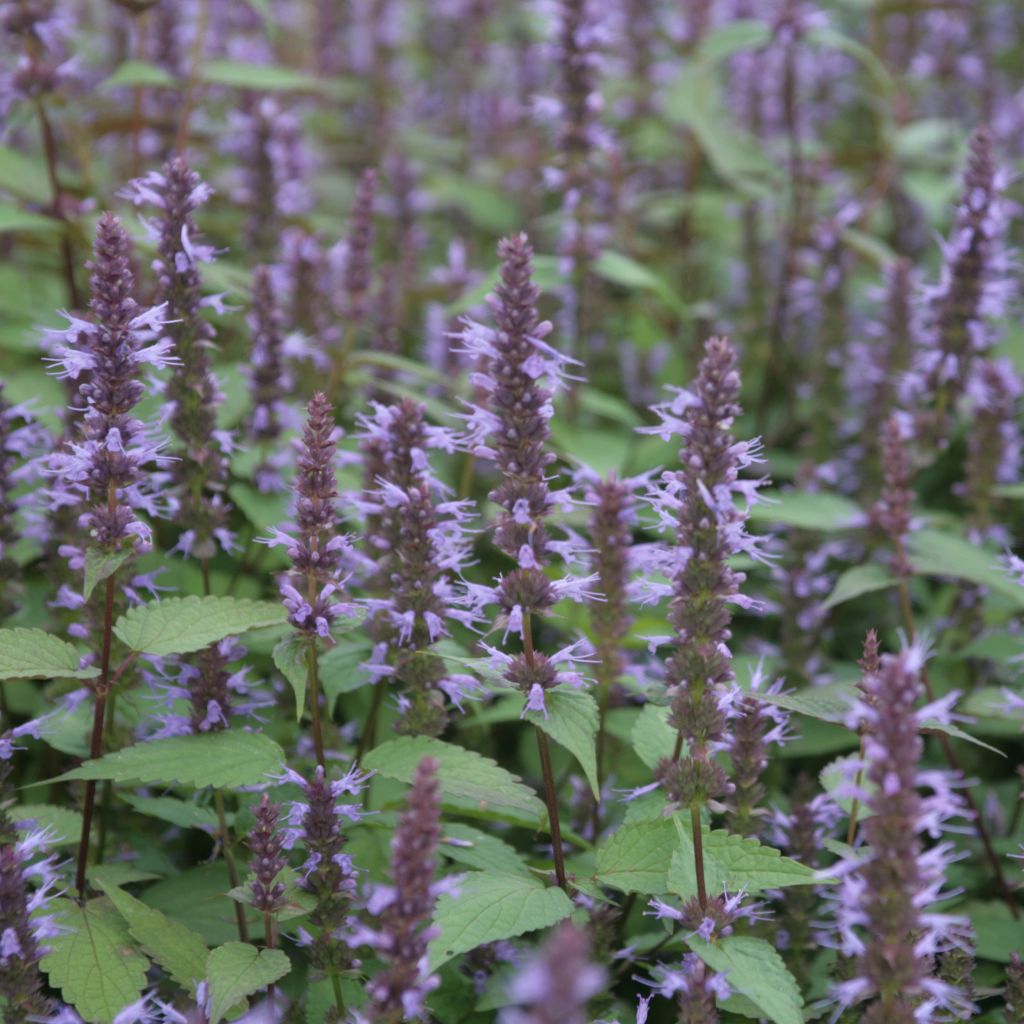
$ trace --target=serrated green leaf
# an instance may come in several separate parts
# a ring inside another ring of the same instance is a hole
[[[170,823],[182,828],[193,828],[211,830],[218,828],[217,814],[213,808],[200,806],[191,802],[170,796],[152,797],[144,797],[128,793],[120,792],[117,796],[140,814]],[[231,824],[232,815],[228,815],[228,824]]]
[[[703,831],[702,838],[705,878],[708,894],[733,893],[743,890],[752,893],[792,886],[814,884],[818,879],[814,870],[782,855],[779,850],[761,844],[757,839],[731,834],[724,830]],[[697,894],[693,841],[691,828],[676,817],[674,821],[678,840],[667,874],[667,884],[670,891],[686,900]]]
[[[532,877],[530,870],[513,847],[499,838],[467,825],[453,823],[444,825],[439,851],[450,860],[482,870],[512,874],[522,874]]]
[[[860,596],[889,588],[897,582],[884,567],[873,563],[849,568],[840,576],[831,592],[821,606],[825,609],[829,609]]]
[[[565,686],[551,689],[545,695],[547,717],[538,712],[527,712],[526,719],[532,722],[577,758],[596,798],[600,796],[600,785],[597,775],[596,750],[596,739],[599,722],[598,704],[590,694]]]
[[[627,893],[662,894],[668,891],[667,882],[668,869],[679,842],[673,818],[659,818],[619,827],[597,850],[595,876],[598,881]]]
[[[560,888],[544,886],[541,882],[519,874],[483,873],[468,874],[460,884],[458,896],[443,894],[438,901],[433,922],[441,931],[429,947],[430,969],[435,969],[456,955],[472,950],[486,943],[511,938],[552,925],[569,916],[574,908],[571,900]]]
[[[131,556],[132,552],[126,550],[109,552],[94,548],[87,548],[85,555],[84,580],[83,596],[88,600],[92,594],[97,584],[113,575],[127,559]]]
[[[855,695],[852,688],[839,692],[833,689],[831,695],[815,692],[817,688],[809,688],[799,692],[775,694],[762,693],[757,695],[760,700],[809,717],[834,724],[843,725],[849,716]]]
[[[80,654],[72,645],[39,629],[14,628],[0,630],[0,679],[90,679],[99,675],[99,669],[94,667],[79,669]]]
[[[82,827],[82,814],[78,811],[62,807],[39,804],[24,804],[11,807],[8,812],[14,823],[26,823],[26,829],[30,827],[50,830],[52,837],[47,841],[50,846],[59,846],[78,842]]]
[[[362,766],[388,778],[410,783],[416,767],[424,757],[432,757],[439,762],[438,776],[443,805],[469,815],[504,820],[534,828],[539,827],[546,817],[546,808],[536,795],[515,776],[488,758],[450,743],[427,737],[403,737],[385,743],[371,751],[363,760]]]
[[[908,539],[910,559],[914,569],[918,574],[948,577],[964,580],[992,590],[1019,608],[1024,608],[1024,588],[1011,581],[999,566],[999,552],[973,543],[962,537],[935,530],[919,530],[911,533]]]
[[[309,669],[309,646],[305,639],[294,635],[284,637],[274,648],[272,655],[275,665],[288,682],[294,693],[296,708],[296,720],[301,721],[305,707],[305,699]]]
[[[631,742],[634,750],[647,767],[654,769],[662,758],[670,757],[673,753],[676,740],[676,732],[667,724],[668,708],[650,704],[645,704],[631,730]]]
[[[162,67],[145,61],[129,60],[122,64],[98,87],[104,91],[118,87],[144,87],[173,88],[179,85],[178,80]]]
[[[69,900],[54,900],[53,908],[61,933],[48,940],[49,951],[40,964],[53,986],[61,991],[64,1000],[74,1006],[81,1016],[92,1024],[111,1024],[119,1012],[136,1000],[146,986],[148,961],[136,951],[124,921],[108,900],[92,900],[82,906]]]
[[[840,495],[821,492],[792,491],[762,491],[762,501],[750,509],[750,518],[755,521],[773,523],[814,531],[828,532],[843,531],[863,521],[863,513],[859,506],[849,499]]]
[[[797,983],[772,945],[765,940],[748,936],[727,936],[711,944],[693,936],[687,939],[688,946],[710,967],[726,977],[731,988],[753,1001],[773,1024],[804,1024],[803,1001]]]
[[[198,651],[229,636],[240,634],[251,630],[280,624],[286,621],[285,609],[280,604],[227,597],[174,597],[130,608],[114,625],[114,632],[125,645],[134,650],[155,655],[183,654]]]
[[[262,734],[227,730],[221,732],[170,737],[137,744],[90,761],[50,781],[87,780],[110,780],[116,782],[155,783],[227,789],[256,784],[280,773],[284,764],[284,753],[277,743]]]
[[[194,994],[196,985],[204,979],[208,948],[202,937],[179,922],[169,919],[160,911],[150,907],[117,887],[100,881],[99,886],[126,922],[131,935],[150,958],[166,971],[169,976],[189,994]]]
[[[218,1024],[231,1009],[242,1000],[284,977],[291,970],[291,963],[283,951],[275,949],[259,949],[246,943],[231,942],[210,951],[206,961],[206,974],[210,997],[210,1024]]]

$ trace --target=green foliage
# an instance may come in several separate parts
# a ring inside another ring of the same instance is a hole
[[[281,979],[290,971],[291,965],[288,957],[283,951],[275,949],[260,949],[245,943],[231,942],[210,951],[206,961],[206,974],[210,996],[210,1024],[218,1024],[239,1001]]]
[[[72,645],[39,629],[15,628],[0,630],[0,680],[13,679],[90,679],[99,675],[99,670],[94,667],[79,668],[80,654]]]
[[[596,751],[596,739],[599,722],[598,705],[590,694],[567,687],[558,687],[548,692],[545,697],[547,716],[537,712],[527,712],[526,717],[576,757],[584,771],[593,793],[597,796],[600,788],[597,776]]]
[[[821,606],[825,609],[831,609],[843,603],[866,594],[884,590],[896,584],[896,581],[882,566],[872,563],[848,569],[841,575],[832,591]]]
[[[88,548],[85,554],[84,585],[83,596],[87,599],[91,596],[97,584],[113,575],[131,555],[131,550],[122,550],[112,552],[94,548]]]

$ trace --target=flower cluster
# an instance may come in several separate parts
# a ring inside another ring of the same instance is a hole
[[[251,902],[254,908],[268,915],[278,912],[284,905],[285,884],[277,879],[286,865],[282,852],[285,838],[279,832],[280,807],[263,794],[255,812],[256,821],[247,839],[247,843],[252,853],[250,868],[255,877],[250,883]]]

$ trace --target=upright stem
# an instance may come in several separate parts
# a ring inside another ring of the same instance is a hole
[[[103,737],[107,696],[109,689],[111,646],[112,648],[115,574],[111,574],[105,582],[104,616],[101,655],[100,675],[94,687],[95,701],[93,724],[90,746],[90,759],[97,759],[102,755]],[[76,876],[76,888],[80,899],[84,898],[90,836],[96,796],[96,780],[88,780],[86,784],[83,806],[83,821],[78,853]]]
[[[325,767],[325,756],[321,722],[317,647],[315,639],[309,642],[307,650],[307,662],[308,670],[307,677],[311,710],[314,745],[317,763],[321,767]]]
[[[859,810],[859,800],[855,795],[852,802],[846,841],[848,846],[852,846],[856,835],[856,828]],[[863,776],[863,765],[858,768],[855,779],[855,789],[859,791],[862,784]],[[862,763],[866,754],[865,746],[866,742],[865,735],[861,735],[859,757]]]
[[[965,787],[962,792],[966,804],[973,817],[974,826],[983,847],[1001,897],[1006,903],[1014,919],[1021,919],[1020,906],[1005,878],[999,857],[994,848],[986,824],[969,788]],[[912,642],[915,637],[915,627],[907,580],[903,578],[899,583],[899,599],[907,638]],[[963,780],[966,776],[948,735],[938,731],[936,735],[951,770]],[[935,696],[926,665],[921,672],[921,679],[929,702],[934,702]],[[902,543],[897,541],[897,555],[901,553]]]
[[[702,830],[701,826],[700,805],[694,802],[691,806],[691,822],[694,852],[695,871],[699,903],[703,911],[707,906],[707,897],[704,868]]]
[[[345,1006],[339,977],[337,973],[331,972],[330,976],[332,983],[336,1007],[339,1014],[339,1019],[343,1019],[345,1014]]]
[[[550,753],[550,747],[546,735],[539,726],[535,726],[539,754],[540,758],[553,850],[555,872],[559,887],[568,892],[568,886],[564,863],[558,804]],[[523,634],[524,656],[532,669],[534,663],[534,653],[531,616],[527,614],[523,619]]]
[[[232,889],[238,888],[240,881],[233,846],[228,829],[223,793],[219,790],[214,790],[214,800],[218,821],[219,833],[230,885]],[[236,900],[232,900],[235,907],[236,922],[240,941],[244,943],[248,943],[248,932],[243,905]]]
[[[100,799],[99,816],[95,858],[95,864],[102,864],[104,860],[108,827],[113,797],[113,782],[109,779],[104,781]],[[105,730],[107,737],[111,734],[114,724],[116,709],[116,690],[112,688],[116,685],[120,672],[116,672],[111,683],[111,691],[107,702],[105,718]]]
[[[371,704],[365,726],[360,735],[355,756],[355,761],[358,765],[365,753],[374,746],[376,734],[376,726],[386,687],[386,679],[382,678],[375,685]],[[369,792],[368,787],[365,793]]]

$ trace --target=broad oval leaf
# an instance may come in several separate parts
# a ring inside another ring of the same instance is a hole
[[[206,975],[210,997],[209,1016],[210,1024],[218,1024],[232,1008],[242,1000],[284,977],[291,969],[290,960],[283,951],[276,949],[259,949],[246,943],[229,942],[211,951],[206,960]]]
[[[89,679],[100,675],[97,667],[78,668],[81,655],[74,646],[39,629],[22,628],[0,629],[0,679]]]

